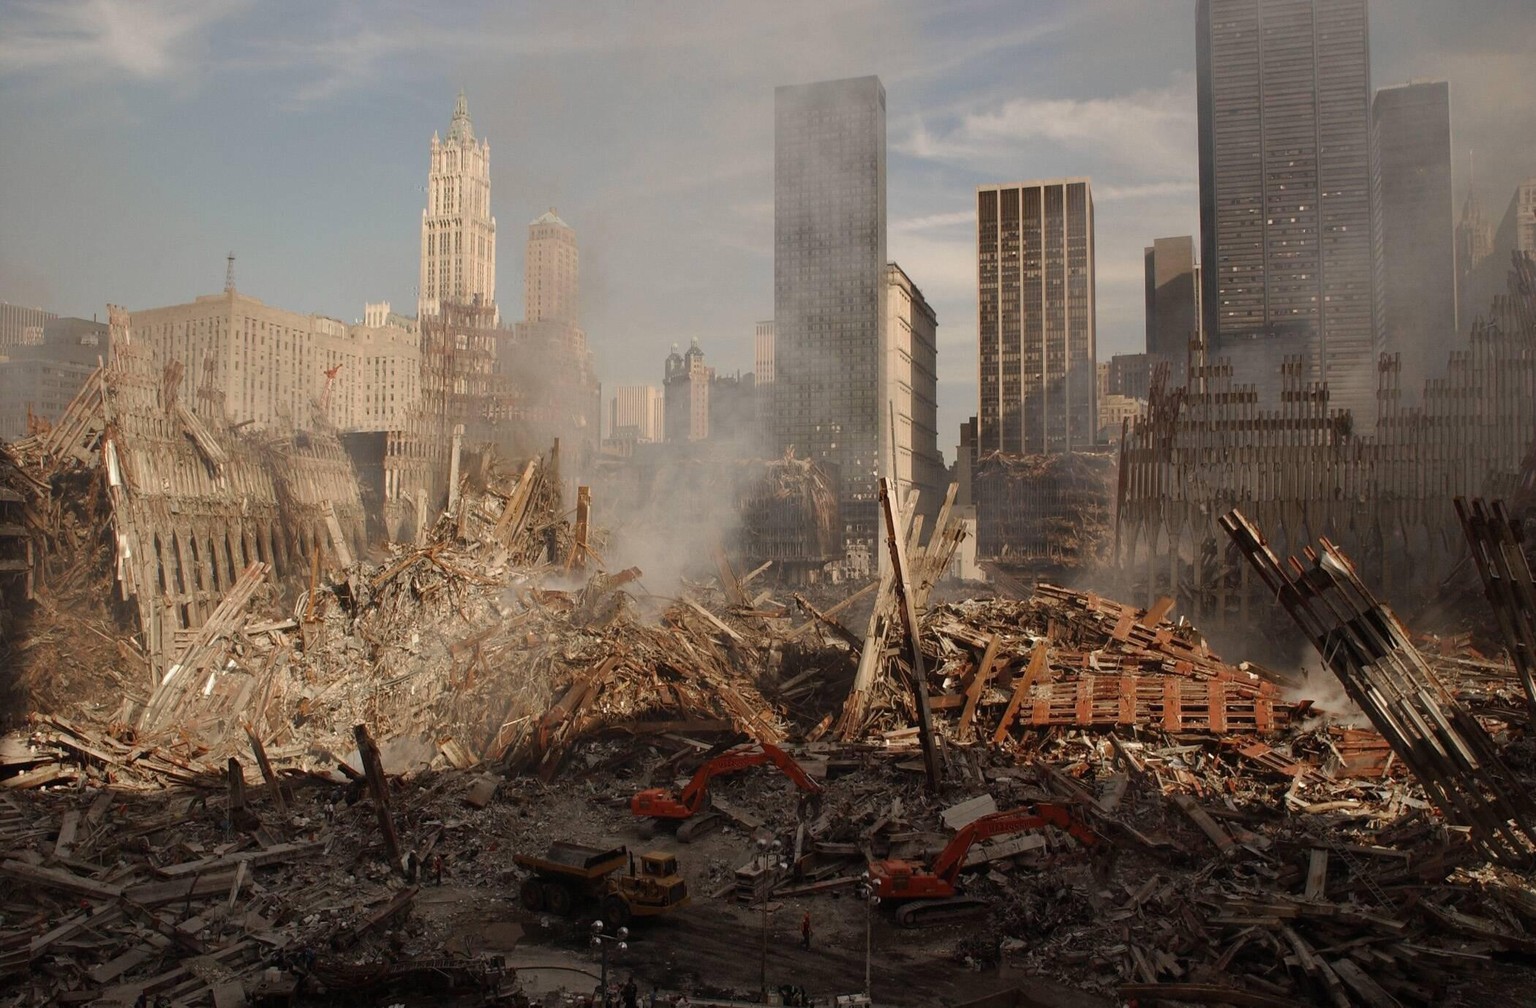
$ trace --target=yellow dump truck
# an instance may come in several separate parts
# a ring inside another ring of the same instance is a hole
[[[662,852],[643,853],[637,859],[623,846],[605,849],[557,841],[542,855],[515,854],[514,862],[528,873],[520,888],[522,906],[531,911],[568,916],[584,903],[599,906],[603,920],[618,927],[635,918],[656,916],[688,903],[687,885],[679,873],[675,856]]]

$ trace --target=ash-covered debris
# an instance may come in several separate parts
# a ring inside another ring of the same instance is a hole
[[[1025,971],[1110,998],[1379,1005],[1444,1003],[1519,966],[1536,946],[1536,892],[1523,869],[1495,863],[1442,802],[1480,784],[1476,769],[1426,780],[1361,713],[1308,701],[1296,676],[1220,657],[1165,599],[1144,610],[1090,592],[1040,585],[1027,600],[927,601],[958,540],[947,515],[901,554],[907,564],[867,588],[776,598],[716,556],[720,576],[656,596],[638,569],[603,570],[601,531],[572,522],[540,460],[479,470],[420,539],[347,564],[323,545],[304,578],[238,577],[197,626],[167,639],[169,675],[153,676],[131,610],[58,603],[113,589],[110,539],[91,540],[81,519],[108,498],[49,505],[49,483],[18,475],[45,543],[75,542],[12,649],[63,655],[85,621],[113,671],[68,693],[33,690],[31,726],[0,749],[0,872],[14,883],[0,904],[0,986],[66,1004],[130,1002],[143,990],[186,1005],[265,997],[297,987],[348,997],[434,978],[472,1000],[520,1003],[519,957],[534,948],[590,966],[585,928],[648,884],[587,879],[567,915],[528,907],[529,877],[512,859],[561,842],[673,855],[688,893],[642,923],[625,969],[651,984],[754,995],[759,967],[739,950],[771,940],[764,961],[833,993],[859,989],[866,926],[893,1004],[962,1003],[977,970]],[[1451,637],[1413,651],[1443,689],[1435,704],[1475,719],[1513,779],[1530,783],[1524,697],[1518,672]],[[810,788],[759,762],[732,763],[679,822],[635,815],[634,796],[651,787],[679,796],[711,761],[751,746],[785,746]],[[859,888],[885,872],[921,883],[871,909]],[[803,914],[811,914],[825,959],[788,960]],[[906,932],[920,902],[970,916]],[[925,695],[939,786],[930,786],[917,697]]]

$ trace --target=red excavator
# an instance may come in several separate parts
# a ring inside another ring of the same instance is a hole
[[[698,815],[708,806],[708,784],[713,777],[772,763],[804,791],[818,796],[823,790],[821,785],[807,774],[791,756],[779,747],[763,742],[734,747],[707,761],[698,769],[679,795],[674,795],[665,788],[651,788],[639,792],[631,798],[631,811],[636,817],[679,822],[677,834],[680,841],[685,842],[715,826],[721,818],[717,815]]]
[[[1091,829],[1073,817],[1065,807],[1045,802],[982,816],[961,828],[935,859],[930,870],[916,863],[898,859],[872,861],[867,868],[873,893],[882,900],[899,903],[895,911],[896,921],[902,927],[927,926],[973,915],[986,906],[985,901],[959,895],[957,880],[969,849],[975,842],[993,837],[1054,826],[1070,834],[1086,847],[1096,846],[1100,839]]]

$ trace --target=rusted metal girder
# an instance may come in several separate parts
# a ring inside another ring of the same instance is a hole
[[[927,786],[930,792],[937,794],[941,786],[941,778],[933,736],[925,669],[920,643],[919,619],[913,596],[913,586],[909,578],[899,510],[886,477],[879,480],[879,496],[884,516],[893,571],[895,589],[910,646],[912,689],[914,694]]]
[[[1325,538],[1320,552],[1307,548],[1305,564],[1292,556],[1285,569],[1254,526],[1236,509],[1220,518],[1220,523],[1320,654],[1343,687],[1418,780],[1447,821],[1468,828],[1474,842],[1490,858],[1522,868],[1536,860],[1536,805],[1504,766],[1490,737],[1477,721],[1436,678],[1394,614],[1372,596],[1345,555]]]
[[[1456,497],[1455,508],[1490,603],[1525,693],[1528,717],[1536,725],[1536,583],[1524,553],[1523,536],[1519,522],[1510,516],[1503,501],[1497,500],[1487,505],[1479,498]]]

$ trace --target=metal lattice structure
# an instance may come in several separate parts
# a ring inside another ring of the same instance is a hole
[[[1292,556],[1283,566],[1258,531],[1238,510],[1221,516],[1221,525],[1251,563],[1256,572],[1303,631],[1347,692],[1415,776],[1448,822],[1468,829],[1473,840],[1489,857],[1509,865],[1529,866],[1536,851],[1536,805],[1505,767],[1488,733],[1437,679],[1392,611],[1375,599],[1345,555],[1324,537],[1319,550],[1305,549],[1305,563]]]

